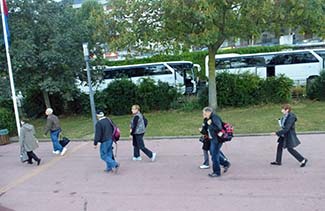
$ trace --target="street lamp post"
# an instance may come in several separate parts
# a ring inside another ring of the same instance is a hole
[[[87,77],[88,80],[89,94],[90,101],[91,111],[92,118],[94,130],[95,131],[96,118],[95,109],[94,96],[92,86],[91,80],[91,76],[89,64],[89,56],[88,43],[83,43],[83,49],[84,59],[86,63]]]

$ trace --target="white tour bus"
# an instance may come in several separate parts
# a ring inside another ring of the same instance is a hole
[[[319,75],[321,70],[324,68],[324,60],[325,50],[321,51],[320,49],[317,54],[316,50],[296,50],[292,51],[288,51],[267,53],[251,54],[233,54],[215,55],[216,65],[216,70],[221,71],[226,71],[230,73],[238,73],[249,72],[257,75],[262,78],[277,76],[282,74],[293,80],[295,85],[305,85],[310,80]],[[206,72],[207,78],[209,73],[208,64],[208,55],[205,60]],[[319,55],[322,53],[323,57]]]
[[[187,61],[172,61],[168,62],[151,63],[143,64],[127,65],[121,66],[117,66],[107,67],[103,69],[103,76],[102,80],[98,80],[96,84],[92,87],[94,91],[101,91],[108,87],[109,83],[116,79],[127,78],[131,79],[136,84],[140,83],[142,78],[151,78],[156,82],[160,81],[163,82],[167,82],[171,86],[176,87],[180,93],[185,94],[189,94],[196,93],[197,89],[197,86],[194,69],[197,68],[197,71],[200,71],[200,65]],[[79,80],[77,80],[78,85],[80,90],[85,93],[89,93],[89,89],[86,82],[82,82]]]

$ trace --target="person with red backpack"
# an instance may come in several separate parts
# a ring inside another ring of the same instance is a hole
[[[119,165],[113,158],[113,152],[112,148],[113,142],[113,138],[114,126],[111,120],[107,117],[105,117],[104,113],[101,111],[97,111],[96,115],[98,120],[95,126],[94,148],[97,148],[97,144],[100,143],[100,156],[102,160],[106,163],[106,167],[105,171],[108,172],[117,171],[119,167]]]
[[[219,159],[222,158],[221,154],[221,150],[220,150],[224,141],[222,138],[224,134],[224,130],[222,121],[220,117],[214,113],[212,108],[210,107],[205,107],[203,110],[203,115],[207,120],[207,125],[208,136],[210,140],[210,153],[212,158],[213,166],[213,172],[209,174],[207,174],[211,177],[220,177],[221,175],[221,171],[220,164],[229,170],[230,164],[227,160],[223,159]]]
[[[209,169],[210,167],[209,162],[210,164],[209,154],[211,143],[210,143],[211,141],[208,134],[208,125],[207,123],[208,119],[206,118],[204,118],[201,128],[199,128],[199,130],[202,135],[199,140],[202,144],[203,158],[204,156],[203,163],[203,164],[198,167],[201,169]],[[220,161],[223,165],[224,169],[223,173],[226,173],[228,170],[231,164],[221,150],[220,151],[220,158],[219,156]]]

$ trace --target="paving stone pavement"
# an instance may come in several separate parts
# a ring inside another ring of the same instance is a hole
[[[230,170],[219,178],[211,178],[207,176],[211,169],[203,170],[198,168],[202,161],[203,157],[200,144],[197,139],[176,139],[172,140],[164,139],[146,141],[146,146],[157,153],[157,160],[152,162],[142,154],[143,161],[132,161],[132,143],[128,141],[120,141],[118,145],[117,160],[122,164],[117,174],[109,174],[104,172],[104,162],[99,159],[98,149],[94,149],[91,142],[72,142],[69,146],[69,150],[65,156],[52,155],[52,147],[50,142],[40,143],[40,148],[35,151],[43,160],[40,166],[21,163],[18,156],[19,148],[17,143],[0,146],[0,211],[54,211],[58,210],[77,211],[170,211],[197,210],[252,211],[325,211],[325,134],[320,134],[299,136],[302,144],[296,149],[309,159],[306,168],[300,168],[298,162],[284,150],[283,166],[272,166],[268,163],[274,160],[276,147],[276,136],[236,137],[232,142],[224,145],[222,149],[232,163]]]

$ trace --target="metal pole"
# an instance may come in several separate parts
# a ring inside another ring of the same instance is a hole
[[[97,121],[96,118],[95,108],[94,97],[91,81],[91,76],[89,64],[89,58],[88,43],[83,43],[84,58],[86,63],[87,77],[88,80],[89,94],[90,101],[91,111],[92,118],[94,131],[95,131],[95,126]]]
[[[8,68],[11,90],[13,103],[15,116],[16,121],[16,125],[18,134],[19,137],[20,135],[20,125],[19,114],[17,105],[17,101],[16,96],[14,83],[12,69],[11,60],[9,52],[9,45],[7,36],[8,36],[6,28],[5,18],[4,9],[3,0],[0,0],[1,6],[3,32],[5,45]]]

